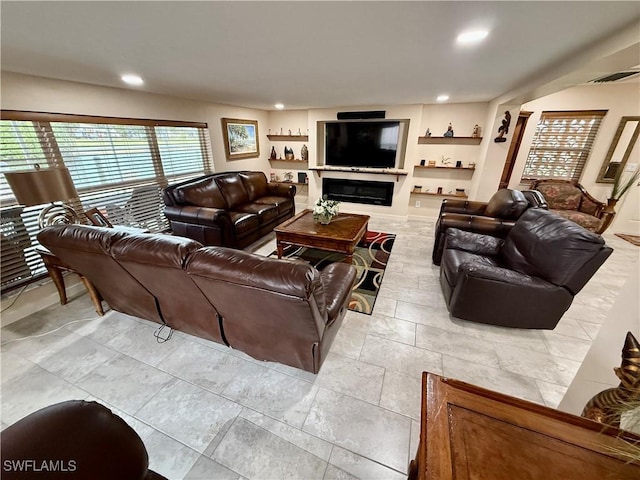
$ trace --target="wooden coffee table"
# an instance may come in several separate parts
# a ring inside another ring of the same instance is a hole
[[[291,245],[312,248],[346,254],[345,263],[351,263],[355,247],[366,234],[369,219],[368,215],[341,213],[332,219],[331,223],[327,225],[318,224],[314,222],[312,210],[307,209],[279,225],[275,229],[278,258],[282,258],[285,246]]]

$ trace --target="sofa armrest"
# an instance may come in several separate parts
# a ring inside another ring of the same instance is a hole
[[[453,199],[446,199],[442,201],[440,212],[440,216],[444,213],[458,213],[472,215],[484,215],[487,204],[486,202],[473,201]]]
[[[552,285],[539,278],[533,278],[528,275],[509,269],[496,266],[492,266],[481,263],[467,262],[460,265],[460,270],[465,272],[469,276],[497,282],[526,287],[532,287],[542,283],[546,285]]]
[[[458,229],[452,228],[447,230],[444,249],[451,248],[465,251],[476,254],[494,256],[498,254],[503,244],[503,240],[493,236],[464,231]]]
[[[329,323],[333,321],[340,313],[340,309],[348,302],[351,297],[351,292],[356,279],[356,269],[351,265],[344,263],[336,263],[328,264],[321,272],[321,278],[324,288],[328,318]]]
[[[287,197],[294,198],[297,190],[295,185],[283,183],[270,183],[266,185],[270,196],[282,196]]]
[[[165,206],[164,213],[168,220],[199,225],[218,226],[222,224],[231,224],[231,220],[229,214],[226,210],[208,207],[186,206],[179,207],[173,206]]]

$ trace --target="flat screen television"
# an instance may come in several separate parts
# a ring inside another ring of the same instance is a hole
[[[346,122],[326,122],[325,127],[325,165],[330,166],[388,168],[395,168],[399,141],[400,121],[348,121]]]

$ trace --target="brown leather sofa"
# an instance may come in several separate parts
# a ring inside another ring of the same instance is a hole
[[[211,174],[169,186],[163,190],[164,211],[174,234],[193,239],[205,245],[224,246],[241,249],[246,247],[271,231],[274,227],[295,214],[294,198],[297,188],[293,185],[268,183],[264,172],[241,171]]]
[[[344,263],[331,263],[321,271],[300,260],[267,258],[226,247],[205,247],[193,240],[169,235],[135,234],[113,229],[80,225],[58,225],[42,229],[37,239],[63,261],[90,280],[113,309],[131,315],[241,350],[258,359],[278,362],[317,373],[341,324],[347,309],[355,279],[355,267]]]
[[[503,326],[523,328],[553,329],[572,302],[574,296],[579,292],[612,252],[601,237],[548,210],[532,208],[522,214],[504,240],[496,237],[453,229],[447,230],[440,272],[440,282],[448,308],[452,316],[467,320]]]
[[[139,480],[167,480],[164,476],[148,469],[148,454],[143,442],[134,430],[123,420],[99,403],[80,400],[72,400],[49,406],[28,415],[2,431],[1,440],[2,478],[6,480],[31,479],[110,480],[118,479]]]
[[[613,220],[614,212],[604,212],[606,204],[598,200],[588,193],[582,185],[574,181],[551,179],[542,179],[533,182],[531,187],[541,192],[547,203],[549,209],[589,230],[599,234],[603,233]]]
[[[499,189],[488,202],[483,202],[453,199],[445,199],[442,203],[438,219],[435,226],[435,237],[432,255],[432,260],[435,265],[440,265],[447,229],[454,228],[504,238],[520,216],[529,207],[547,208],[544,198],[540,193],[534,190],[523,191],[508,189]]]

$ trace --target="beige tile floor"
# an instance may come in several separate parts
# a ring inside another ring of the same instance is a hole
[[[270,479],[275,478],[328,479],[404,479],[409,459],[415,454],[419,429],[420,375],[425,370],[454,377],[551,407],[557,407],[631,268],[636,268],[640,249],[610,234],[604,238],[616,251],[580,294],[554,331],[513,330],[452,319],[445,308],[438,282],[438,269],[430,263],[433,228],[432,221],[373,219],[369,228],[398,235],[372,316],[349,312],[319,375],[277,364],[257,361],[238,351],[177,332],[168,343],[158,344],[153,336],[154,324],[115,312],[97,317],[87,296],[80,296],[65,306],[53,306],[2,329],[2,401],[1,419],[3,427],[44,406],[69,399],[79,398],[100,401],[122,416],[141,436],[149,450],[151,467],[170,478],[205,479]],[[272,235],[250,249],[266,255],[275,249]],[[72,321],[78,321],[54,332],[45,334]]]

